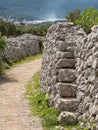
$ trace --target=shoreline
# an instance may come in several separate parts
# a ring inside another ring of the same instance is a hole
[[[58,19],[60,18],[56,19],[51,19],[53,18],[49,19],[37,20],[20,20],[20,21],[13,19],[9,19],[2,17],[0,17],[0,19],[3,19],[4,21],[11,22],[18,25],[31,25],[44,24],[51,23],[49,24],[53,23],[51,24],[59,22],[64,22],[67,20],[64,18]]]

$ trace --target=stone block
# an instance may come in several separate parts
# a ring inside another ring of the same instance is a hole
[[[93,117],[94,116],[98,115],[98,105],[96,105],[91,109],[91,113]]]
[[[74,68],[76,63],[76,60],[74,59],[68,59],[62,58],[64,59],[60,59],[57,63],[57,68]]]
[[[63,124],[64,123],[77,123],[78,121],[77,117],[77,113],[75,113],[63,111],[63,113],[62,111],[58,118],[58,122]]]
[[[56,40],[66,41],[65,40],[65,34],[59,34],[56,36]]]
[[[61,112],[62,111],[75,112],[77,111],[79,103],[79,100],[75,98],[65,98],[67,99],[63,98],[59,98],[56,103],[56,105],[55,105],[57,110]]]
[[[57,48],[57,50],[63,52],[67,51],[67,46],[65,42],[63,41],[58,41],[56,42]]]
[[[69,98],[72,97],[76,97],[77,87],[77,85],[68,83],[58,83],[55,85],[57,90],[61,97],[65,97]]]
[[[62,69],[59,71],[58,80],[60,82],[75,82],[76,80],[75,70],[73,69]]]
[[[60,59],[61,58],[69,58],[74,59],[74,54],[71,52],[63,52],[57,51],[56,54],[56,58]]]

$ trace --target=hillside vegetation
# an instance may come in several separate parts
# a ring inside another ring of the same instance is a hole
[[[8,37],[11,36],[16,36],[21,35],[26,33],[30,33],[34,35],[43,36],[45,36],[47,32],[47,30],[51,24],[46,23],[48,24],[31,25],[17,25],[11,22],[4,21],[3,19],[0,19],[0,31],[3,36],[4,36],[4,35]]]

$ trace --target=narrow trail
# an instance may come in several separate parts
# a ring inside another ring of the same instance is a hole
[[[33,61],[19,65],[18,65],[7,72],[7,74],[1,77],[0,78],[0,130],[42,130],[41,123],[40,124],[40,119],[41,118],[33,116],[35,117],[30,116],[30,108],[26,99],[24,99],[23,95],[25,92],[25,86],[27,83],[35,73],[39,71],[41,67],[41,59],[38,59]]]

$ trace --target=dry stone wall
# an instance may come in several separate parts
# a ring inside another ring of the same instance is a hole
[[[55,106],[55,108],[61,112],[61,113],[58,119],[60,123],[65,122],[76,122],[78,116],[78,119],[82,127],[85,125],[91,129],[89,130],[98,130],[98,27],[97,25],[92,28],[92,30],[91,34],[87,35],[86,34],[80,27],[76,27],[71,23],[57,23],[49,28],[44,45],[44,51],[42,67],[41,74],[41,90],[43,90],[49,93],[50,93],[50,104],[51,106]]]
[[[77,80],[76,82],[78,87],[77,90],[77,98],[78,98],[80,102],[78,110],[79,114],[79,121],[81,122],[81,126],[86,125],[94,130],[98,130],[98,26],[94,26],[92,29],[92,30],[91,34],[90,34],[83,39],[81,39],[77,40],[76,45],[77,45],[76,50],[76,59],[77,61],[76,66],[77,76]],[[95,124],[97,124],[97,128],[95,128]]]
[[[63,123],[66,119],[66,122],[73,121],[77,121],[76,115],[76,111],[78,108],[79,101],[78,100],[76,97],[77,86],[76,83],[76,72],[75,68],[76,60],[74,53],[75,47],[75,42],[77,38],[81,37],[80,32],[84,30],[81,30],[80,27],[74,27],[72,23],[59,23],[54,25],[48,30],[48,31],[44,45],[44,51],[42,67],[41,76],[41,90],[45,90],[46,92],[50,93],[50,104],[51,106],[55,106],[56,109],[61,112],[61,113],[58,120]],[[70,116],[70,120],[69,118]]]
[[[40,51],[39,41],[39,37],[38,36],[34,36],[30,34],[26,34],[13,38],[8,38],[7,41],[8,45],[7,43],[7,48],[5,50],[4,55],[5,59],[11,60],[15,60],[26,57],[27,56],[33,54],[31,55],[36,54],[38,54]]]

